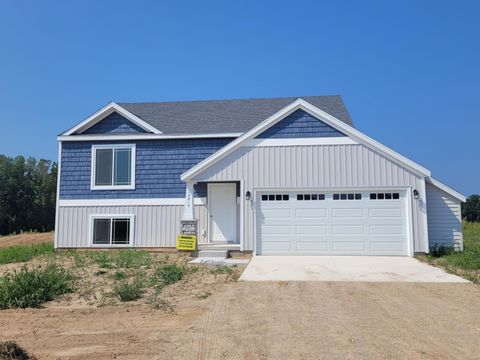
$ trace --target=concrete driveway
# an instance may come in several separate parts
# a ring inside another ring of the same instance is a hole
[[[464,283],[468,281],[460,277],[447,273],[440,269],[421,262],[410,257],[364,256],[254,256],[239,279],[245,281],[336,281],[359,282],[412,282],[435,283]]]

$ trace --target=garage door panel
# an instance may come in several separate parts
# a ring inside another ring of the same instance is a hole
[[[364,235],[365,233],[365,228],[363,224],[359,224],[357,225],[333,225],[332,228],[332,235],[347,235],[345,234],[352,235]]]
[[[327,241],[314,241],[310,242],[302,241],[298,241],[297,244],[297,251],[306,252],[328,252],[329,250]]]
[[[295,217],[300,220],[303,219],[326,219],[327,217],[327,209],[325,208],[321,208],[317,209],[313,208],[296,208],[295,211]]]
[[[288,200],[278,201],[257,201],[257,254],[300,254],[304,255],[325,254],[354,255],[407,255],[408,247],[408,234],[406,200],[405,193],[398,190],[389,191],[390,194],[379,196],[382,192],[377,190],[372,191],[377,196],[370,198],[370,191],[359,191],[337,192],[317,190],[313,191],[300,190],[288,192]],[[270,199],[270,192],[268,197],[262,197]]]
[[[400,218],[404,215],[401,208],[370,208],[369,211],[369,217],[372,218]]]
[[[341,219],[350,218],[363,218],[364,216],[364,209],[362,208],[333,208],[332,211],[332,217],[335,218],[343,218]]]
[[[402,240],[398,242],[393,242],[389,240],[390,241],[384,242],[382,242],[372,241],[370,245],[371,245],[371,251],[374,252],[387,252],[396,253],[404,251],[404,244]]]
[[[296,225],[295,229],[296,231],[297,237],[299,236],[297,235],[312,234],[314,235],[319,234],[317,235],[327,234],[328,230],[328,226],[326,225]]]
[[[342,252],[365,252],[366,250],[366,244],[363,242],[341,241],[335,241],[331,244],[333,245],[333,251]]]
[[[401,224],[390,225],[384,224],[386,225],[370,225],[369,228],[369,233],[373,235],[400,235],[404,233],[404,228]]]

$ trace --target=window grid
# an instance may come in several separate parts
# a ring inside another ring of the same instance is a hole
[[[333,196],[333,200],[361,200],[362,198],[362,194],[360,193],[334,193]]]
[[[370,193],[370,200],[396,200],[400,199],[400,193],[396,192],[394,193]]]
[[[325,194],[297,194],[297,201],[310,201],[325,200]]]
[[[264,201],[288,201],[289,199],[289,195],[287,194],[264,194],[261,196],[261,200]]]

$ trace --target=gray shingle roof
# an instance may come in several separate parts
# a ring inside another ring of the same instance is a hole
[[[299,97],[286,97],[284,98],[249,99],[172,102],[125,103],[118,104],[165,134],[199,134],[244,132],[250,129],[298,98]],[[335,95],[333,96],[309,96],[301,98],[349,125],[354,126],[340,95]]]

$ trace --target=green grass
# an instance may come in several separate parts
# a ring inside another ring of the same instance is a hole
[[[35,256],[46,254],[54,254],[54,244],[47,242],[43,243],[31,245],[25,245],[13,246],[4,248],[0,248],[0,264],[3,264],[19,262],[25,262],[29,260]]]
[[[143,266],[150,266],[152,263],[152,255],[144,251],[126,250],[118,252],[114,256],[114,261],[117,267],[122,268],[137,268]]]
[[[32,269],[28,269],[24,267],[19,271],[15,271],[5,274],[0,280],[0,309],[15,308],[25,308],[30,307],[35,308],[39,308],[44,302],[52,300],[59,296],[73,291],[75,277],[67,270],[55,264],[50,264],[43,268],[39,267]]]
[[[447,271],[464,277],[476,283],[480,283],[480,223],[475,223],[463,222],[464,251],[460,252],[453,251],[452,249],[438,249],[427,256],[427,258],[430,263],[437,264],[444,267]]]

